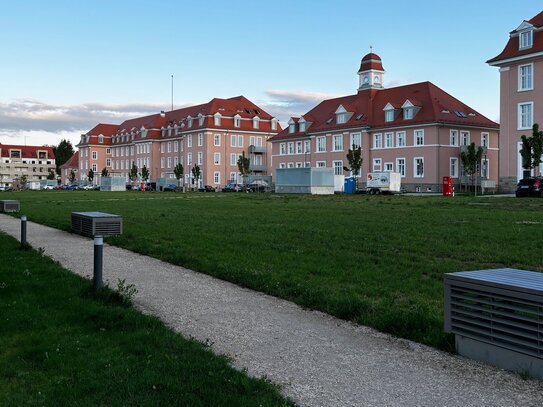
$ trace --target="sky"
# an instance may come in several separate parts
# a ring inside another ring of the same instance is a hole
[[[543,10],[541,0],[524,0],[521,4],[510,1],[395,1],[308,0],[244,1],[239,0],[194,2],[159,0],[48,0],[0,0],[0,144],[56,145],[65,138],[76,144],[81,135],[100,122],[118,124],[127,119],[171,109],[173,75],[173,109],[209,101],[214,97],[225,98],[243,95],[285,123],[290,116],[303,114],[324,99],[357,93],[359,60],[372,49],[382,58],[385,70],[384,85],[390,87],[419,82],[430,81],[492,120],[499,121],[499,74],[497,68],[488,66],[485,61],[500,53],[508,39],[508,33]]]

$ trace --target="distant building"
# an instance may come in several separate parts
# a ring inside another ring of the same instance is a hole
[[[41,180],[46,180],[50,171],[55,171],[56,169],[54,153],[51,147],[45,146],[34,146],[8,145],[0,144],[0,185],[5,186],[11,186],[24,175],[27,175],[27,183],[34,183]]]
[[[150,171],[150,180],[154,181],[158,178],[175,178],[174,169],[179,162],[184,166],[184,180],[186,184],[195,186],[191,171],[197,164],[202,172],[197,186],[210,185],[218,187],[232,181],[241,182],[237,164],[238,159],[242,152],[251,160],[251,173],[264,175],[268,174],[269,155],[267,149],[267,140],[281,130],[278,120],[244,97],[240,96],[227,99],[215,98],[204,104],[128,120],[119,125],[100,124],[82,136],[78,148],[80,153],[78,179],[85,180],[91,167],[95,173],[95,183],[99,183],[100,174],[103,168],[107,169],[110,175],[123,176],[128,182],[130,169],[135,163],[140,173],[144,166]]]
[[[498,180],[498,124],[490,120],[430,82],[425,82],[385,89],[383,85],[384,70],[380,56],[370,53],[362,59],[359,71],[359,88],[356,94],[323,101],[303,116],[290,118],[288,127],[272,138],[272,168],[315,167],[332,167],[337,177],[350,174],[344,168],[349,166],[346,155],[353,144],[362,147],[363,162],[360,185],[364,184],[367,172],[382,171],[395,171],[401,173],[403,186],[412,191],[419,189],[437,191],[441,190],[442,176],[451,176],[456,186],[464,179],[460,151],[472,142],[484,148],[484,157],[481,163],[481,179]]]
[[[70,173],[73,171],[76,177],[75,180],[79,179],[78,175],[79,167],[79,151],[76,151],[70,158],[66,163],[60,166],[61,176],[61,183],[66,184],[70,183],[69,179],[70,177]]]
[[[509,33],[509,40],[501,53],[486,62],[492,66],[500,67],[500,162],[499,169],[501,189],[512,192],[518,180],[524,177],[520,152],[521,144],[521,135],[531,136],[533,123],[537,123],[543,128],[543,11],[530,20],[524,21],[514,30]]]

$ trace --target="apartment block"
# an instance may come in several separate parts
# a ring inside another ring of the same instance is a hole
[[[46,180],[49,172],[56,170],[55,157],[54,153],[51,147],[45,146],[34,146],[8,145],[0,144],[0,185],[5,186],[12,186],[14,181],[18,180],[25,174],[29,183],[42,180]]]

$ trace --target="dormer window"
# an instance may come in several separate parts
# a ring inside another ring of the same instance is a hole
[[[201,114],[199,114],[198,117],[198,125],[201,126],[203,125],[204,120],[204,116]]]
[[[98,143],[102,144],[103,142],[103,135],[99,135],[98,138]]]
[[[237,113],[234,117],[234,127],[235,127],[239,128],[241,124],[241,118]]]
[[[188,118],[187,116],[187,125],[189,128],[192,127],[193,122],[193,118],[189,116]]]
[[[519,49],[525,49],[532,48],[533,44],[533,30],[529,30],[521,31],[519,34]]]
[[[394,109],[390,109],[385,111],[385,122],[390,122],[394,121]]]
[[[259,122],[260,120],[258,116],[255,116],[253,119],[253,127],[254,129],[258,129],[259,127]]]
[[[271,129],[273,130],[277,130],[277,120],[276,118],[272,118],[271,121]]]
[[[288,121],[289,127],[289,133],[295,133],[296,129],[296,122],[292,119]]]
[[[414,115],[414,108],[412,107],[407,107],[406,109],[405,107],[403,111],[404,115],[404,120],[408,120],[413,119]]]
[[[299,121],[299,131],[301,132],[305,132],[306,130],[306,122],[302,117]]]
[[[349,118],[352,114],[348,112],[347,111],[341,104],[335,112],[336,116],[336,123],[339,124],[343,124],[347,122]]]
[[[221,114],[219,113],[215,113],[214,118],[214,125],[216,126],[220,126],[221,124]]]

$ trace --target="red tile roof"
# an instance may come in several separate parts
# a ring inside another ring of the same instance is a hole
[[[52,147],[46,146],[30,146],[14,145],[10,145],[0,144],[0,157],[10,157],[9,149],[14,149],[21,150],[22,158],[34,158],[38,159],[38,151],[47,151],[47,159],[55,159],[55,156]]]
[[[429,82],[424,82],[392,88],[379,90],[373,89],[362,90],[356,94],[323,101],[307,113],[313,118],[313,123],[305,133],[298,132],[290,133],[287,128],[269,140],[274,141],[303,136],[310,133],[333,131],[350,128],[385,129],[389,127],[408,126],[413,126],[438,122],[457,125],[474,126],[499,129],[499,125],[487,118],[441,89]],[[402,106],[406,100],[410,100],[419,109],[412,119],[405,120],[400,112],[393,122],[385,122],[384,107],[389,103],[395,106]],[[335,112],[340,105],[349,106],[350,118],[343,124],[337,124]]]
[[[260,131],[276,133],[282,129],[277,121],[277,130],[272,130],[270,121],[273,117],[243,96],[238,96],[227,99],[215,98],[206,103],[175,110],[127,120],[117,126],[115,125],[100,124],[86,134],[90,136],[88,144],[85,140],[79,145],[97,144],[97,134],[110,135],[119,135],[133,132],[137,133],[135,139],[141,139],[140,131],[142,127],[148,130],[145,139],[161,139],[161,128],[170,126],[182,126],[183,131],[205,128],[227,129],[237,131]],[[221,116],[221,125],[215,126],[213,116],[218,112]],[[239,115],[241,119],[251,119],[249,120],[240,120],[240,127],[235,127],[233,117]],[[258,129],[253,128],[253,123],[252,119],[257,116],[261,121]],[[200,127],[198,118],[200,114],[205,118]],[[188,126],[188,116],[192,117],[192,127]],[[105,138],[103,144],[111,144],[111,139]]]
[[[63,165],[59,167],[63,169],[68,168],[79,168],[79,151],[76,151],[70,158],[67,162],[63,164]]]
[[[533,33],[533,45],[531,48],[519,50],[519,36],[510,37],[503,51],[495,57],[486,62],[492,65],[500,65],[499,62],[505,60],[512,58],[525,56],[543,51],[543,30],[535,30]],[[526,21],[537,28],[543,27],[543,11],[531,19]],[[515,29],[511,34],[516,33]]]
[[[362,58],[360,68],[358,72],[360,73],[360,72],[372,69],[377,70],[384,71],[381,58],[376,54],[374,53],[369,53]]]

